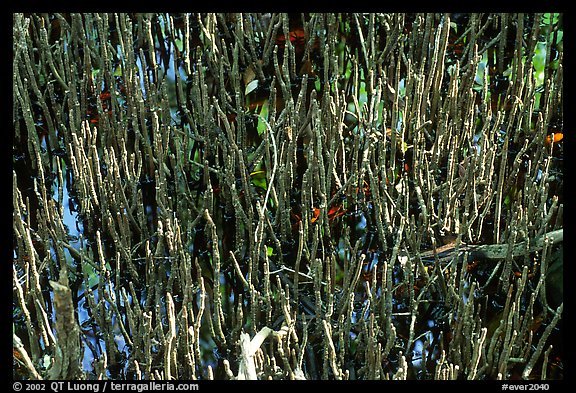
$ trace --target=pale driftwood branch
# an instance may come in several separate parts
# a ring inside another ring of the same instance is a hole
[[[236,379],[245,380],[254,380],[258,379],[256,367],[254,361],[254,356],[264,341],[273,331],[273,330],[267,327],[263,327],[251,340],[247,333],[241,333],[239,345],[240,345],[240,356],[239,371]]]
[[[547,233],[539,237],[532,241],[526,241],[515,244],[512,248],[512,256],[516,257],[529,254],[533,252],[543,250],[545,241],[548,241],[551,246],[563,242],[563,229],[559,229]],[[467,248],[471,251],[472,257],[477,258],[491,260],[498,260],[505,259],[509,252],[510,245],[504,244],[497,244],[495,245],[488,245],[470,246]]]

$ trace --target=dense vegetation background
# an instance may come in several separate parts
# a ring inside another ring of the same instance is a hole
[[[14,14],[13,19],[13,338],[15,379],[514,379],[562,379],[563,239],[563,14]]]

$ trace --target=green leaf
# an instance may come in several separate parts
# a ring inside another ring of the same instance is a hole
[[[246,85],[245,91],[245,95],[247,95],[249,94],[256,89],[257,89],[259,83],[259,79],[255,79]]]
[[[98,284],[100,279],[99,275],[90,264],[82,264],[82,268],[84,273],[87,275],[88,279],[88,287],[92,288]]]
[[[267,246],[267,256],[269,257],[273,255],[273,248],[269,246]]]
[[[252,183],[254,186],[262,188],[263,190],[267,190],[266,176],[262,177],[254,177],[251,179]]]
[[[114,71],[113,76],[118,77],[122,76],[122,68],[119,66],[118,65]]]
[[[266,124],[262,119],[262,118],[267,119],[268,117],[268,100],[266,100],[262,106],[260,113],[260,117],[258,119],[257,131],[260,136],[265,132],[266,128]]]

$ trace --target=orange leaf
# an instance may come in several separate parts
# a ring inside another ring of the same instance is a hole
[[[347,210],[343,209],[342,205],[338,205],[330,208],[328,212],[328,216],[329,220],[332,220],[336,218],[345,214]]]
[[[313,217],[311,218],[311,222],[313,223],[317,220],[320,215],[320,209],[318,208],[313,208]]]
[[[554,133],[550,135],[549,135],[545,138],[545,142],[546,146],[548,146],[552,143],[556,143],[562,140],[563,138],[563,133],[559,132],[560,133]]]
[[[289,32],[289,38],[290,40],[293,44],[302,45],[305,43],[305,34],[303,28],[298,28]]]

